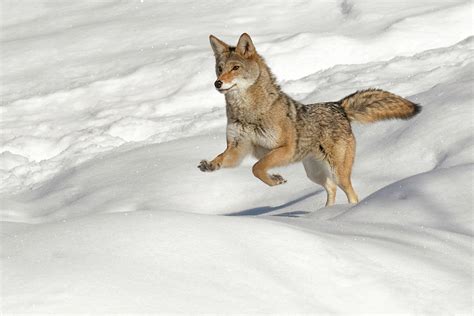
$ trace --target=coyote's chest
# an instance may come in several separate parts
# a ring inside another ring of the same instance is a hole
[[[239,141],[243,141],[250,144],[268,149],[273,149],[279,146],[279,134],[268,117],[268,113],[262,112],[261,107],[257,107],[254,102],[249,101],[249,99],[237,94],[231,94],[227,96],[226,94],[228,123],[227,128],[227,134],[228,138]]]
[[[227,126],[227,137],[231,139],[239,141],[240,140],[249,142],[253,145],[257,145],[268,149],[272,149],[278,147],[278,135],[276,131],[270,127],[260,123],[253,123],[241,122],[237,121],[235,122],[229,122]]]

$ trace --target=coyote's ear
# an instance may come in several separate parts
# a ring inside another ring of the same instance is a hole
[[[236,48],[237,53],[244,57],[248,58],[252,56],[256,53],[256,50],[254,45],[250,37],[247,33],[243,33],[240,37]]]
[[[216,57],[229,50],[229,45],[220,40],[216,37],[212,35],[209,36],[210,43]]]

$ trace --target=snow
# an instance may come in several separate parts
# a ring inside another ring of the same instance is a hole
[[[0,127],[1,311],[5,313],[254,313],[374,313],[470,314],[473,306],[473,216],[473,52],[472,3],[468,1],[405,1],[393,2],[355,1],[325,2],[315,1],[239,3],[230,1],[177,3],[146,1],[59,2],[43,1],[27,2],[1,1],[1,123]],[[225,148],[225,114],[223,97],[213,90],[214,62],[207,36],[211,33],[233,44],[242,32],[248,32],[287,92],[305,103],[338,99],[358,89],[377,87],[392,91],[422,105],[424,110],[415,119],[353,126],[358,146],[352,181],[361,201],[349,206],[340,190],[334,207],[324,208],[325,192],[306,178],[302,165],[292,165],[278,170],[289,182],[278,187],[267,187],[251,174],[252,157],[237,168],[204,174],[196,168],[200,160],[212,158]]]

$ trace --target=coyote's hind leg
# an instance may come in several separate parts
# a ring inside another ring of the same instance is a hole
[[[303,160],[303,165],[305,169],[308,178],[312,181],[324,187],[327,193],[326,207],[334,204],[335,200],[337,187],[334,181],[332,180],[330,168],[328,162],[311,157],[308,157]]]
[[[337,145],[334,151],[334,154],[331,160],[332,165],[335,175],[336,183],[345,193],[347,197],[349,203],[358,203],[358,198],[356,193],[352,186],[351,180],[351,176],[352,168],[354,160],[355,152],[355,140],[353,136],[345,141]]]

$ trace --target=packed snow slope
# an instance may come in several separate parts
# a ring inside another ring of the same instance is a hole
[[[4,313],[254,313],[350,313],[471,314],[473,306],[473,108],[473,45],[472,4],[468,1],[407,1],[387,2],[365,1],[309,1],[242,3],[235,1],[204,2],[114,1],[87,2],[1,1],[1,127],[0,141],[1,209],[1,283],[0,311]],[[223,96],[213,90],[214,62],[207,36],[212,33],[232,44],[242,32],[248,32],[274,71],[283,89],[295,98],[307,103],[339,99],[357,89],[377,87],[397,93],[424,106],[421,114],[409,121],[391,121],[368,125],[353,125],[358,147],[352,180],[361,200],[358,205],[348,205],[341,190],[334,207],[324,208],[325,192],[306,178],[301,164],[278,169],[289,183],[268,188],[250,173],[254,159],[248,158],[238,168],[203,174],[196,167],[201,159],[211,159],[225,148],[225,113]]]

